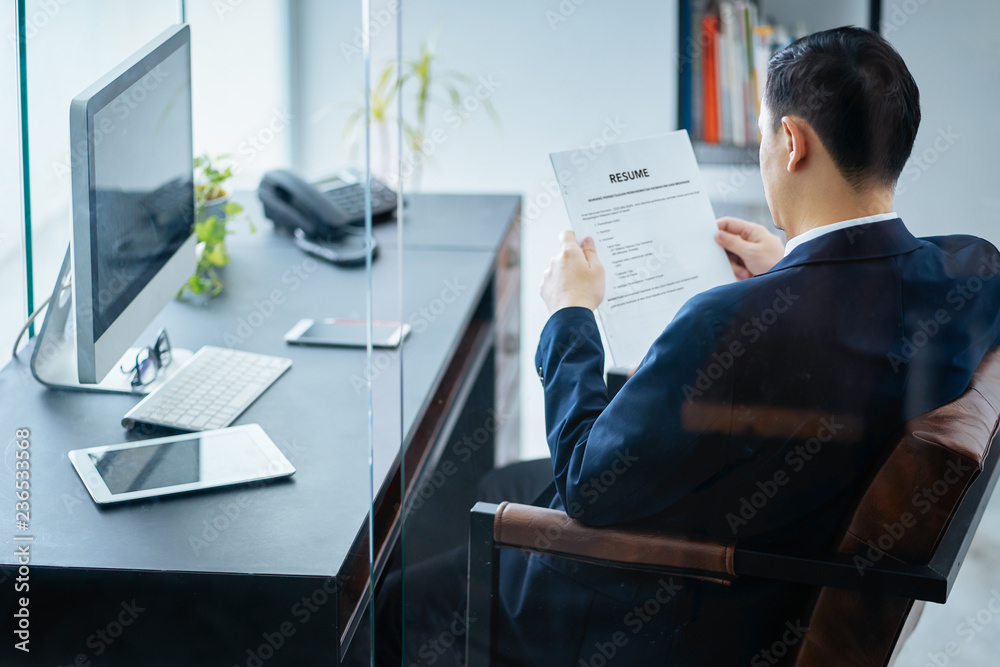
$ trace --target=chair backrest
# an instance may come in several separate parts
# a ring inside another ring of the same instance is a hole
[[[840,543],[838,551],[855,555],[855,564],[862,569],[884,558],[911,564],[928,564],[960,503],[983,466],[998,425],[1000,413],[1000,347],[987,354],[978,367],[967,390],[958,399],[908,422],[904,433],[861,496]],[[918,619],[923,603],[872,592],[863,593],[825,587],[819,591],[807,630],[795,662],[796,667],[819,667],[847,665],[881,667],[892,664],[899,649]]]

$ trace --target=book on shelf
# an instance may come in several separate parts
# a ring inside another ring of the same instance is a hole
[[[750,0],[691,0],[686,6],[682,18],[682,47],[688,55],[681,73],[681,121],[695,140],[711,144],[729,144],[737,146],[753,146],[759,143],[757,123],[768,61],[773,53],[790,43],[787,30],[781,26],[772,26],[762,22],[756,4]]]

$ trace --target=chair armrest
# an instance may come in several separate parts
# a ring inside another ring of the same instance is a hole
[[[969,522],[974,530],[989,493],[972,507],[964,507],[959,512],[976,512],[976,517],[955,522],[942,550],[950,553],[940,563],[922,564],[901,563],[887,558],[869,562],[854,555],[839,553],[797,553],[776,551],[760,546],[730,544],[686,536],[608,527],[587,527],[558,510],[507,503],[499,504],[477,503],[472,512],[471,554],[479,554],[479,568],[495,578],[496,561],[489,555],[496,548],[511,548],[629,570],[656,572],[726,584],[744,576],[860,591],[875,591],[896,596],[945,603],[969,542]],[[994,484],[997,476],[990,475]]]
[[[605,527],[597,528],[587,526],[571,518],[564,512],[547,508],[503,502],[497,508],[494,516],[493,535],[496,547],[507,547],[609,566],[662,572],[726,584],[735,579],[734,560],[735,544],[656,532]]]

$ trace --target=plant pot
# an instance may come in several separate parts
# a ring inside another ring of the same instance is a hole
[[[210,200],[205,203],[200,220],[206,219],[215,215],[220,221],[225,221],[226,217],[225,206],[229,199],[229,195]]]

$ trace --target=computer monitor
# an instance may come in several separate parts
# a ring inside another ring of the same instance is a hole
[[[70,144],[82,157],[73,169],[73,275],[79,381],[96,383],[108,373],[195,269],[193,165],[189,26],[173,26],[73,100],[70,111]]]
[[[64,314],[66,329],[61,338],[37,342],[32,368],[41,381],[60,386],[77,384],[68,380],[67,338],[75,338],[75,375],[79,385],[96,385],[113,371],[118,389],[129,391],[129,382],[120,382],[118,365],[131,346],[196,269],[192,134],[190,28],[183,25],[169,28],[71,101],[70,114],[72,181],[72,315]],[[60,276],[40,339],[61,305],[65,305],[66,276]],[[39,360],[44,370],[40,376],[35,358],[41,352],[52,357]]]

